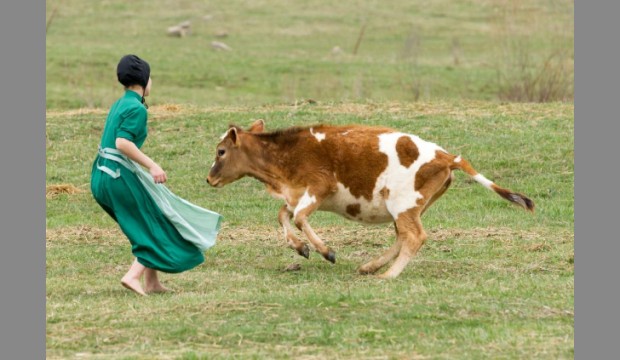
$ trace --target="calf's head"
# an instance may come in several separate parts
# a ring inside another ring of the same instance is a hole
[[[264,121],[261,119],[255,121],[246,132],[237,126],[231,125],[228,130],[222,137],[220,142],[216,147],[216,152],[215,161],[210,170],[206,181],[212,186],[217,187],[221,187],[237,180],[243,177],[247,174],[252,162],[250,155],[252,151],[249,145],[249,141],[248,137],[253,133],[259,133],[263,131],[264,127]]]

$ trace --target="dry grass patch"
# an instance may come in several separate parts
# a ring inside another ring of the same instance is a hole
[[[83,193],[86,191],[71,184],[54,184],[46,186],[46,199],[52,199],[56,197],[61,194],[67,194],[71,195]]]
[[[522,241],[524,250],[531,252],[540,252],[552,249],[550,243],[559,242],[564,243],[573,241],[574,235],[567,231],[550,234],[541,231],[529,230],[518,230],[506,228],[476,228],[472,229],[428,229],[428,244],[435,242],[440,243],[450,239],[482,241],[495,240],[510,246],[516,240]],[[388,246],[394,241],[394,230],[391,225],[384,227],[342,227],[332,226],[315,228],[316,232],[323,240],[339,247],[380,248]],[[262,226],[250,227],[231,227],[224,225],[219,233],[216,245],[234,245],[287,247],[282,231],[279,227]],[[88,226],[76,226],[53,229],[46,229],[46,243],[57,243],[106,244],[106,240],[111,240],[110,244],[124,243],[126,238],[119,228],[100,228]],[[298,234],[305,241],[309,243],[302,235]],[[441,244],[440,251],[445,251]]]
[[[157,119],[171,115],[204,113],[212,114],[235,113],[252,113],[267,114],[275,112],[282,112],[311,111],[316,113],[353,115],[365,118],[387,113],[414,116],[446,116],[458,118],[510,116],[522,117],[527,114],[526,120],[539,120],[572,116],[574,109],[574,103],[557,103],[553,106],[533,103],[493,103],[469,100],[456,102],[446,101],[420,102],[350,103],[328,103],[306,102],[295,104],[288,104],[253,106],[233,106],[199,107],[187,105],[171,104],[153,105],[149,107],[149,118]],[[46,113],[47,118],[68,117],[97,114],[106,115],[107,109],[83,109],[56,111],[50,111]]]
[[[150,112],[158,113],[161,112],[178,112],[184,109],[185,107],[181,105],[177,104],[163,104],[161,105],[156,105],[149,108]]]
[[[53,118],[68,117],[88,115],[106,115],[109,109],[97,108],[78,108],[80,109],[62,110],[56,110],[46,111],[46,118]]]
[[[83,226],[67,227],[52,229],[46,229],[46,243],[48,246],[55,245],[94,244],[108,246],[128,243],[126,238],[119,228],[100,228],[82,225]]]

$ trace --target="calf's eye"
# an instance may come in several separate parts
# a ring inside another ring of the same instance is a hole
[[[223,149],[219,149],[217,152],[217,156],[221,157],[222,156],[225,154],[225,150]]]

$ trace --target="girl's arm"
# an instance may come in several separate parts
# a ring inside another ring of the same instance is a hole
[[[163,183],[167,181],[167,176],[163,169],[156,163],[141,151],[133,142],[123,138],[116,138],[115,144],[117,149],[129,158],[135,161],[139,164],[148,169],[156,184],[157,183]]]

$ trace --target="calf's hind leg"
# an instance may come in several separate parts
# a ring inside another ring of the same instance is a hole
[[[444,194],[449,187],[452,181],[452,174],[448,168],[441,168],[437,171],[433,172],[433,176],[425,182],[418,191],[423,195],[416,205],[403,213],[395,214],[396,218],[395,224],[397,229],[398,239],[402,244],[400,251],[396,260],[388,270],[379,276],[381,278],[395,278],[401,273],[412,257],[416,254],[427,239],[427,235],[423,228],[420,217],[425,210],[435,201]]]
[[[443,184],[441,188],[434,194],[426,204],[423,209],[421,215],[437,200],[447,191],[451,184],[454,178],[454,175],[451,171],[447,179]]]
[[[395,242],[388,250],[378,257],[370,261],[363,265],[358,268],[358,273],[363,274],[370,274],[374,273],[386,264],[396,256],[399,252],[402,246],[402,241],[398,234],[398,228],[395,223],[396,238]]]
[[[418,251],[425,242],[427,237],[420,220],[420,216],[421,212],[420,208],[413,208],[400,215],[396,221],[396,226],[398,229],[398,237],[397,242],[402,243],[398,256],[395,261],[388,270],[379,276],[381,278],[395,278],[400,274],[412,258]]]

